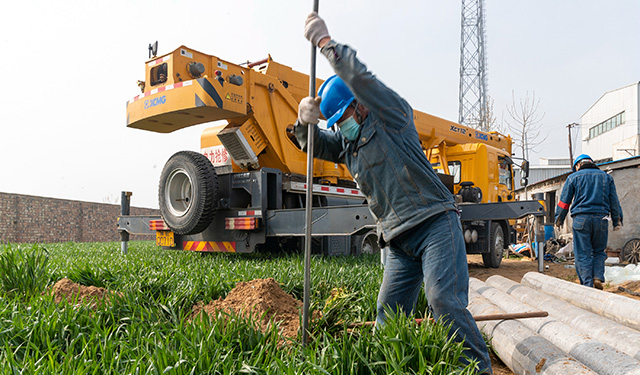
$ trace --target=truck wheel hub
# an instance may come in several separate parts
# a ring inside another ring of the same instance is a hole
[[[190,210],[192,199],[192,182],[190,176],[185,170],[180,168],[173,171],[168,179],[167,188],[165,191],[165,200],[168,204],[167,207],[172,215],[179,217],[183,216]]]

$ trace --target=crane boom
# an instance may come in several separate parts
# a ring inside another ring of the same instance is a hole
[[[498,132],[485,132],[422,112],[414,110],[414,121],[419,134],[420,139],[423,144],[423,148],[427,150],[438,146],[441,142],[445,142],[449,146],[471,143],[482,143],[499,149],[511,154],[512,150],[512,140],[510,136],[506,136]]]

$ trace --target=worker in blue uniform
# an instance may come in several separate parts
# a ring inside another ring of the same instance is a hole
[[[566,179],[557,207],[555,223],[557,227],[562,226],[570,207],[573,224],[573,247],[575,255],[576,271],[581,284],[603,290],[605,261],[607,257],[605,251],[607,246],[609,221],[611,221],[615,232],[623,226],[623,214],[618,198],[614,181],[612,177],[598,168],[589,155],[583,154],[575,159],[572,167],[573,173]]]
[[[305,35],[325,55],[336,74],[326,80],[319,89],[317,98],[305,97],[299,105],[299,117],[293,132],[302,147],[306,152],[308,124],[318,124],[320,111],[327,120],[327,128],[337,125],[338,131],[322,130],[314,125],[314,157],[333,162],[345,164],[358,184],[377,220],[379,241],[389,246],[383,279],[377,302],[377,324],[384,324],[386,308],[408,314],[413,313],[422,284],[435,319],[443,319],[452,324],[451,334],[457,333],[456,340],[465,339],[466,355],[478,360],[481,371],[492,373],[486,344],[471,314],[467,309],[469,279],[465,245],[458,213],[452,195],[436,175],[423,151],[413,119],[413,110],[405,100],[375,77],[357,57],[354,49],[331,40],[325,22],[314,12],[306,19]]]

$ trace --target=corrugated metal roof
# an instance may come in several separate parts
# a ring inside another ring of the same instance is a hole
[[[529,185],[530,185],[562,175],[571,171],[571,167],[567,166],[531,166],[529,170]],[[515,170],[515,182],[516,190],[522,187],[520,183],[521,177],[521,170]]]

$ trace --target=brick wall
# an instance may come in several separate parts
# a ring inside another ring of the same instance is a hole
[[[120,237],[116,227],[116,221],[120,213],[120,205],[76,201],[24,195],[0,193],[0,243],[35,243],[58,242],[92,242],[119,241]],[[159,210],[153,209],[131,207],[131,215],[159,215]],[[147,239],[146,235],[136,239]]]

